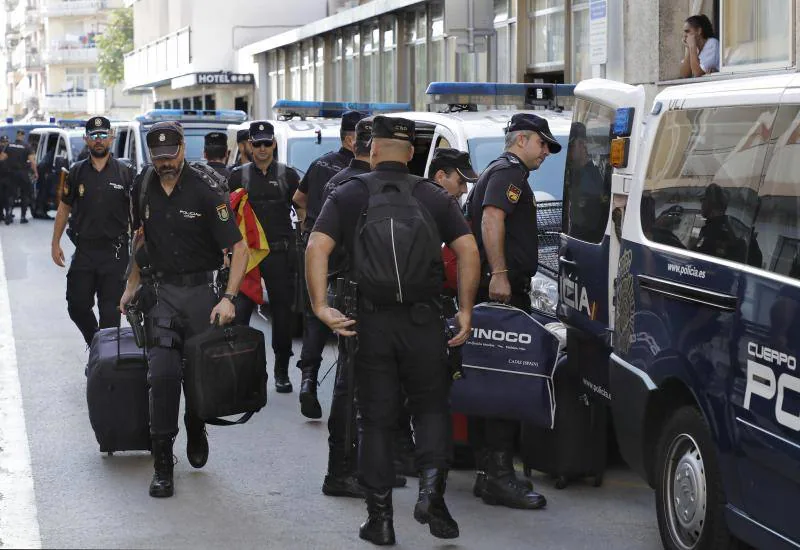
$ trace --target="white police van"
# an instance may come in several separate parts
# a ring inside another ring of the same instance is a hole
[[[582,201],[592,183],[577,167],[567,167],[561,278],[572,281],[569,289],[562,283],[558,310],[570,329],[568,337],[583,343],[585,384],[610,401],[621,451],[626,461],[655,488],[658,522],[664,547],[685,550],[739,547],[739,540],[760,548],[800,548],[800,525],[796,513],[800,498],[800,377],[796,368],[800,349],[800,169],[800,74],[789,74],[680,85],[662,91],[647,112],[643,88],[595,78],[577,85],[574,116],[604,148],[611,174],[608,201]]]
[[[244,122],[247,118],[246,112],[235,110],[201,110],[155,109],[126,122],[111,122],[115,134],[112,151],[116,158],[129,160],[138,173],[145,165],[150,163],[149,152],[145,142],[146,133],[153,124],[162,121],[179,121],[184,129],[185,155],[187,161],[203,161],[204,136],[213,131],[226,132],[229,125]]]
[[[273,110],[278,114],[278,119],[268,121],[274,126],[275,132],[277,161],[295,169],[302,178],[312,162],[324,154],[338,150],[341,146],[340,130],[342,114],[348,110],[356,110],[367,114],[390,113],[410,109],[410,103],[356,103],[280,100],[273,105]],[[238,130],[249,129],[250,122],[228,127],[229,144],[232,154],[229,161],[232,165],[238,161],[238,148],[236,144],[236,134]]]
[[[558,265],[557,259],[562,207],[562,193],[567,143],[571,120],[571,112],[563,110],[563,105],[571,96],[575,85],[473,83],[465,82],[435,82],[430,84],[426,92],[429,104],[446,106],[443,112],[409,112],[396,114],[415,121],[416,131],[415,156],[410,164],[411,172],[429,177],[429,167],[437,148],[454,148],[469,153],[473,167],[479,173],[504,151],[505,129],[513,114],[528,111],[546,119],[552,133],[563,147],[562,152],[548,157],[541,167],[530,174],[529,183],[537,201],[537,215],[539,219],[540,267],[532,281],[531,296],[534,309],[552,318],[556,315]]]

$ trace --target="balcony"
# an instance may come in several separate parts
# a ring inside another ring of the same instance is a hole
[[[42,4],[41,9],[42,15],[48,18],[81,16],[94,15],[101,10],[112,7],[119,7],[122,2],[111,0],[72,0],[70,1],[48,0]]]
[[[72,94],[54,95],[46,95],[43,100],[40,108],[46,112],[53,113],[86,113],[88,109],[88,95],[85,93],[70,93]]]
[[[18,70],[22,71],[39,69],[43,68],[42,63],[41,56],[33,51],[27,51],[24,44],[20,44],[11,54],[10,63],[13,70]]]
[[[177,31],[163,37],[125,55],[124,62],[125,88],[129,89],[178,76],[187,72],[188,67],[192,61],[190,42],[191,34],[190,27],[185,27]]]
[[[96,64],[98,59],[98,51],[96,47],[60,47],[56,46],[49,49],[44,52],[43,60],[45,64],[52,64],[56,65],[63,64]]]

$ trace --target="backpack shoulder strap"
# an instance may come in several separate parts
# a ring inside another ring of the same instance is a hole
[[[240,167],[242,174],[241,186],[249,193],[250,188],[251,170],[251,163],[246,163]]]
[[[211,189],[215,192],[221,195],[228,192],[228,187],[227,182],[224,177],[206,163],[202,162],[190,162],[189,166],[202,181]]]
[[[287,201],[291,202],[292,197],[289,196],[289,185],[286,180],[287,168],[285,164],[276,161],[276,179],[278,183],[282,195]]]
[[[139,190],[139,214],[140,222],[143,226],[145,219],[145,213],[147,197],[147,192],[152,180],[154,169],[153,165],[146,165],[141,182],[141,186]]]

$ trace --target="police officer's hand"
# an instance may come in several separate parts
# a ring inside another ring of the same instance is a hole
[[[327,307],[319,309],[316,313],[317,317],[334,332],[339,335],[347,337],[356,335],[355,330],[348,330],[348,327],[352,326],[357,322],[353,319],[350,319],[335,308]]]
[[[511,288],[507,273],[495,273],[491,278],[489,288],[489,296],[490,300],[503,303],[509,303],[511,296]]]
[[[65,267],[65,257],[62,249],[59,243],[52,243],[51,248],[51,256],[55,264],[61,267]]]
[[[122,314],[126,314],[127,307],[134,298],[137,292],[137,289],[129,289],[126,284],[125,290],[120,300],[119,309]]]
[[[448,341],[448,346],[455,347],[463,345],[468,338],[471,331],[471,314],[460,310],[455,314],[455,321],[459,331],[455,336]]]
[[[235,317],[235,306],[229,299],[224,298],[212,309],[210,317],[210,323],[213,324],[218,317],[219,319],[219,324],[224,325],[233,321]]]

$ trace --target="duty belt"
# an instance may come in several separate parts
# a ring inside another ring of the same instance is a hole
[[[213,283],[214,279],[214,271],[203,271],[183,274],[159,272],[155,272],[153,275],[154,280],[162,284],[168,284],[188,287]]]
[[[441,311],[441,305],[439,297],[417,302],[389,303],[379,304],[374,302],[363,296],[359,296],[358,301],[358,306],[359,310],[369,313],[375,313],[384,311],[403,310],[411,309],[415,307],[424,306],[429,306]]]

